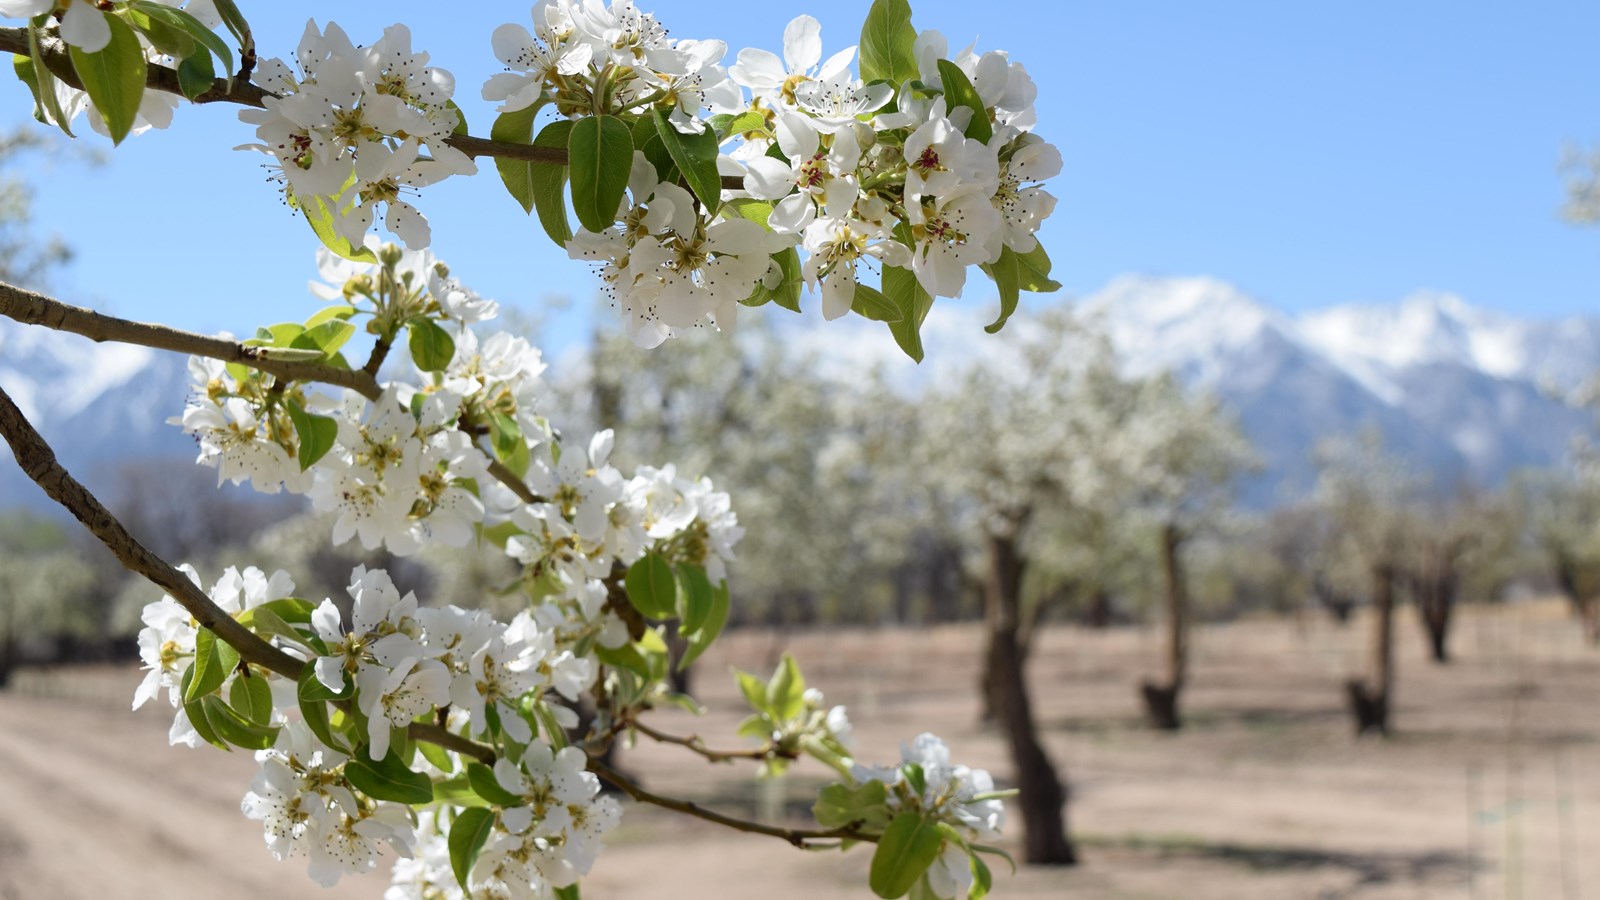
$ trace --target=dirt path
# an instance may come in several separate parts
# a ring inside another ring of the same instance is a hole
[[[1045,635],[1030,668],[1048,748],[1073,782],[1071,819],[1088,864],[1076,870],[997,871],[997,897],[1168,898],[1576,898],[1600,892],[1600,659],[1556,608],[1543,606],[1469,611],[1455,637],[1460,659],[1443,668],[1424,662],[1408,614],[1402,636],[1395,739],[1357,742],[1350,737],[1336,685],[1361,659],[1362,627],[1277,621],[1208,627],[1197,636],[1194,688],[1186,698],[1187,728],[1177,735],[1151,733],[1138,722],[1133,684],[1157,654],[1152,633],[1055,629]],[[301,863],[277,864],[237,805],[255,768],[248,754],[166,747],[167,709],[125,712],[137,676],[123,668],[25,676],[14,694],[0,694],[0,899],[381,897],[385,876],[347,880],[325,892],[304,878]],[[898,741],[925,727],[942,734],[959,759],[1005,774],[1004,746],[975,723],[976,632],[968,627],[801,635],[790,642],[812,683],[855,710],[861,759],[894,759]],[[736,834],[648,809],[631,809],[584,889],[587,900],[641,897],[786,900],[865,896],[866,852],[802,854],[772,839]],[[804,768],[781,789],[762,787],[745,767],[710,767],[653,744],[627,752],[623,763],[657,790],[687,796],[745,816],[803,817],[821,773]],[[728,746],[741,712],[726,666],[766,668],[778,643],[767,634],[734,634],[700,670],[696,693],[714,712],[698,720],[672,710],[652,714],[658,727]]]

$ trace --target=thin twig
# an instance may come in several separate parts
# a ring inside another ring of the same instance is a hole
[[[624,792],[636,801],[657,806],[744,832],[779,837],[798,848],[807,849],[812,841],[851,840],[876,843],[881,836],[860,831],[856,823],[838,828],[821,830],[784,828],[731,817],[705,808],[694,802],[655,794],[645,789],[596,757],[590,757],[587,769]]]
[[[737,750],[715,750],[707,747],[699,735],[679,736],[661,732],[631,716],[626,719],[626,726],[658,742],[680,746],[698,754],[712,762],[730,762],[743,759],[765,761],[773,758],[798,759],[800,754],[768,744],[760,748]]]
[[[567,148],[501,141],[465,135],[451,135],[445,142],[470,157],[488,157],[566,165],[568,160]],[[191,99],[196,103],[227,103],[264,109],[266,100],[274,95],[243,79],[234,79],[231,84],[223,79],[216,79],[212,88]],[[45,66],[62,82],[81,90],[83,85],[73,66],[69,53],[59,38],[43,32],[39,38]],[[152,64],[146,68],[146,87],[183,96],[176,70]],[[30,53],[26,28],[0,28],[0,50],[27,57]],[[721,183],[724,189],[741,190],[744,186],[742,177],[724,176]]]
[[[271,358],[267,349],[166,326],[123,319],[67,304],[23,288],[0,282],[0,313],[19,322],[78,334],[98,342],[110,341],[133,344],[242,364],[287,380],[314,381],[353,390],[370,399],[379,398],[381,390],[373,376],[363,370],[340,368],[314,362]]]

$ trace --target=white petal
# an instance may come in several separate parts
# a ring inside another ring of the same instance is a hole
[[[817,64],[821,57],[820,24],[818,20],[808,15],[800,15],[793,20],[785,27],[784,44],[784,57],[789,71],[793,73],[805,72]]]
[[[61,22],[61,37],[68,43],[90,53],[97,52],[103,49],[109,44],[111,37],[111,30],[104,13],[89,3],[80,1],[70,4]]]

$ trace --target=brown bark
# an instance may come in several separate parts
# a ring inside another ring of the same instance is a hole
[[[1568,598],[1575,616],[1579,621],[1585,635],[1591,643],[1600,646],[1600,596],[1593,590],[1592,579],[1585,578],[1578,561],[1561,549],[1552,550],[1556,579],[1562,591]]]
[[[986,621],[989,640],[987,671],[998,718],[1009,741],[1019,795],[1015,802],[1020,809],[1024,827],[1024,860],[1036,864],[1075,865],[1076,851],[1067,836],[1065,814],[1068,793],[1038,739],[1017,639],[1020,624],[1021,580],[1024,566],[1014,535],[990,535],[987,540],[989,567],[986,589]]]
[[[1319,573],[1313,577],[1312,590],[1317,600],[1334,618],[1341,625],[1348,623],[1355,605],[1355,599],[1338,590],[1325,576]]]
[[[1388,735],[1393,681],[1393,635],[1394,571],[1388,564],[1378,564],[1372,570],[1373,641],[1371,648],[1370,670],[1365,680],[1353,678],[1346,686],[1358,736],[1370,731],[1382,735]]]
[[[1178,708],[1178,698],[1186,678],[1187,662],[1189,605],[1180,556],[1183,536],[1176,525],[1169,523],[1163,528],[1161,553],[1165,591],[1166,621],[1166,669],[1164,682],[1145,680],[1140,686],[1149,722],[1152,727],[1163,730],[1176,730],[1182,726]]]
[[[1096,586],[1090,594],[1088,604],[1084,617],[1084,623],[1087,627],[1095,629],[1104,629],[1110,626],[1112,615],[1111,595],[1104,587]]]
[[[1440,664],[1448,662],[1447,640],[1456,600],[1456,589],[1457,579],[1451,565],[1442,562],[1434,571],[1413,577],[1409,581],[1423,626],[1431,659]]]

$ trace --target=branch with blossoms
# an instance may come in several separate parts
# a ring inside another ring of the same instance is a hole
[[[1001,52],[950,54],[942,34],[913,29],[905,0],[881,0],[871,7],[860,44],[823,59],[819,24],[803,15],[785,29],[784,56],[747,48],[726,68],[720,40],[671,40],[659,22],[625,2],[546,0],[535,6],[532,27],[509,23],[495,30],[489,45],[507,70],[487,79],[480,94],[498,105],[489,138],[471,136],[455,98],[456,78],[413,49],[410,30],[396,24],[370,45],[358,46],[336,25],[308,25],[292,63],[267,58],[248,81],[232,76],[232,53],[212,29],[223,26],[251,49],[248,26],[232,3],[137,0],[93,6],[84,1],[8,0],[0,13],[39,15],[24,29],[0,29],[0,46],[17,53],[17,72],[34,92],[37,118],[66,127],[80,112],[116,142],[149,127],[167,127],[180,99],[243,104],[242,120],[256,127],[255,149],[269,156],[288,203],[303,213],[318,238],[340,256],[371,262],[363,237],[378,218],[412,250],[428,246],[432,230],[413,200],[420,190],[449,176],[476,174],[476,157],[492,156],[506,190],[571,257],[591,262],[637,344],[653,347],[691,326],[733,327],[740,308],[774,304],[798,311],[805,286],[817,291],[829,320],[853,313],[884,322],[907,355],[922,360],[920,328],[936,297],[961,297],[972,265],[992,279],[1001,307],[989,331],[1001,329],[1026,291],[1057,291],[1049,257],[1034,236],[1056,203],[1039,183],[1060,172],[1061,154],[1033,133],[1035,87],[1024,69]],[[879,287],[861,281],[861,266],[879,269]]]
[[[450,73],[431,65],[402,24],[360,47],[338,25],[309,23],[293,58],[258,61],[247,21],[231,0],[0,0],[0,15],[28,18],[26,28],[0,30],[41,121],[69,130],[79,116],[114,141],[170,123],[180,100],[238,103],[285,195],[323,245],[313,292],[326,303],[303,321],[274,323],[239,342],[118,319],[0,284],[0,313],[26,323],[190,354],[191,394],[177,424],[223,481],[303,495],[331,521],[332,541],[407,556],[428,547],[494,546],[517,564],[524,608],[508,621],[401,592],[384,569],[353,569],[345,603],[298,596],[290,573],[229,566],[214,582],[151,555],[66,470],[2,392],[0,426],[24,470],[166,596],[144,608],[135,708],[164,695],[173,712],[171,743],[251,749],[261,767],[242,805],[277,857],[302,856],[320,884],[373,867],[386,846],[398,855],[392,897],[572,896],[622,813],[602,778],[637,801],[797,845],[876,843],[868,884],[879,897],[982,897],[1004,810],[989,774],[957,765],[931,734],[906,743],[896,766],[859,765],[844,708],[826,704],[788,655],[770,676],[734,673],[750,713],[736,730],[752,747],[726,751],[643,724],[640,714],[668,702],[698,705],[669,691],[668,627],[687,641],[677,665],[690,665],[718,639],[731,613],[729,570],[742,531],[728,495],[666,463],[624,473],[611,464],[612,432],[569,436],[546,418],[543,357],[522,338],[486,328],[498,311],[427,251],[432,227],[414,203],[418,191],[493,155],[503,187],[571,257],[592,262],[635,343],[654,347],[688,327],[732,328],[740,309],[772,303],[796,310],[809,285],[830,320],[853,312],[885,323],[904,351],[921,360],[920,326],[936,296],[960,297],[972,265],[995,281],[1002,327],[1023,292],[1058,289],[1035,233],[1055,203],[1039,183],[1060,169],[1059,153],[1032,133],[1034,84],[1003,52],[949,54],[941,34],[914,30],[905,0],[876,0],[858,45],[823,58],[819,23],[802,15],[784,30],[783,56],[747,48],[727,67],[721,41],[676,39],[629,0],[540,0],[531,25],[502,24],[487,42],[506,69],[481,87],[498,114],[486,139],[469,135]],[[626,733],[681,746],[711,762],[754,761],[767,777],[809,760],[838,776],[818,792],[815,829],[748,822],[647,790],[592,756]],[[356,366],[345,349],[364,330],[373,350]],[[379,217],[405,246],[380,243],[371,233]],[[593,699],[594,722],[580,728],[574,705]],[[861,268],[878,269],[880,288],[861,282]]]

